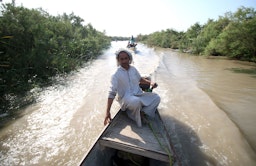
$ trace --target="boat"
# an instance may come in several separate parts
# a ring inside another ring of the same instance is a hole
[[[135,165],[164,166],[177,165],[177,162],[173,147],[171,143],[171,140],[165,127],[158,111],[156,111],[156,116],[154,119],[147,117],[142,127],[137,127],[136,123],[129,118],[125,112],[126,111],[119,110],[116,114],[112,120],[110,124],[106,125],[98,137],[80,162],[79,166],[118,166]]]
[[[129,41],[128,40],[127,48],[128,48],[133,51],[135,52],[136,50],[137,43],[136,43],[134,38],[132,35]]]
[[[127,48],[135,53],[136,51],[136,46],[137,44],[134,45],[130,45],[128,44]]]

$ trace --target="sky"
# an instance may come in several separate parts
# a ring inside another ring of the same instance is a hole
[[[50,14],[56,16],[64,13],[69,14],[73,13],[78,16],[84,19],[84,24],[90,23],[96,30],[104,32],[109,36],[119,36],[128,37],[132,35],[136,36],[140,34],[145,35],[164,30],[171,29],[178,31],[178,32],[185,31],[196,23],[203,25],[207,23],[208,19],[218,20],[219,16],[223,16],[228,12],[235,13],[239,7],[253,7],[256,11],[256,0],[131,0],[127,1],[121,0],[73,0],[69,1],[61,0],[15,0],[17,6],[22,5],[27,8],[41,8]],[[2,0],[2,3],[11,3],[13,0]]]

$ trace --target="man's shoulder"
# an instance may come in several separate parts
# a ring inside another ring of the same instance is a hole
[[[116,71],[115,71],[113,75],[114,75],[121,73],[126,72],[128,71],[121,67],[118,67]],[[131,65],[130,64],[129,70],[132,71],[137,71],[136,67],[135,67]]]
[[[119,73],[123,71],[121,67],[118,67],[114,73],[111,75],[115,76],[113,75],[118,75]]]
[[[130,69],[133,70],[137,70],[135,66],[131,65],[130,64]]]
[[[137,68],[131,65],[130,68],[130,70],[137,72],[138,72]]]

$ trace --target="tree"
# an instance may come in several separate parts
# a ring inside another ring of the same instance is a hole
[[[28,92],[31,88],[44,86],[51,81],[51,78],[57,75],[64,75],[67,73],[80,67],[83,63],[96,57],[100,54],[102,50],[110,46],[110,39],[103,33],[98,31],[90,24],[84,26],[82,23],[83,19],[73,13],[69,15],[65,14],[55,17],[50,15],[41,9],[36,10],[34,9],[30,10],[23,7],[16,7],[11,4],[3,5],[3,15],[0,19],[0,71],[0,95],[1,93],[0,104],[1,108],[5,108],[8,107],[9,99],[13,99],[14,102],[21,94]],[[5,36],[11,36],[8,38]]]
[[[237,12],[230,16],[230,22],[219,36],[214,40],[211,43],[208,47],[206,52],[209,54],[213,54],[213,53],[221,55],[225,55],[231,58],[253,61],[255,62],[256,56],[256,33],[253,27],[256,27],[256,12],[251,8],[247,8],[241,7],[243,8],[239,8]]]
[[[194,43],[194,39],[195,41],[200,33],[201,33],[202,27],[199,23],[196,23],[190,27],[185,34],[184,36],[183,34],[181,45],[185,46],[186,49],[191,51],[194,52],[195,52],[195,51],[194,47],[196,46],[198,42],[196,40]]]

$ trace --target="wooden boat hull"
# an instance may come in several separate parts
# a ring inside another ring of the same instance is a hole
[[[136,46],[127,46],[127,47],[129,50],[134,52],[135,53],[137,49]]]
[[[127,117],[126,113],[122,111],[119,111],[110,124],[106,127],[104,129],[96,141],[92,146],[81,162],[79,166],[111,166],[118,161],[114,159],[121,155],[119,154],[126,156],[126,158],[137,156],[138,161],[147,162],[146,166],[147,165],[152,165],[163,166],[172,165],[174,157],[172,149],[170,145],[170,141],[164,128],[160,117],[158,113],[154,120],[150,119],[150,124],[144,124],[142,128],[137,127],[135,123]],[[151,129],[153,128],[157,129],[154,131]]]
[[[136,47],[129,47],[130,50],[135,51],[136,49]]]

